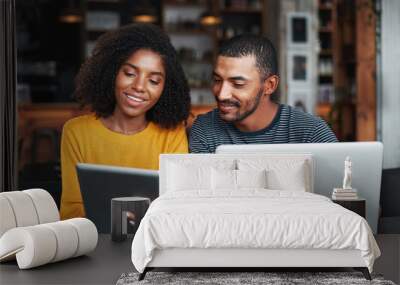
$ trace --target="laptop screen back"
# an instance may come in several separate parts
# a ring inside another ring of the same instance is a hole
[[[153,200],[159,196],[159,178],[158,171],[142,169],[93,164],[79,163],[77,166],[78,177],[86,214],[87,218],[94,222],[97,228],[100,233],[109,233],[111,229],[111,199],[117,197],[126,197],[133,196],[146,197]]]

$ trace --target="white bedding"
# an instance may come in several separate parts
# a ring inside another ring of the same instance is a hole
[[[154,201],[141,222],[132,244],[132,261],[136,269],[141,273],[152,258],[155,249],[175,248],[256,248],[323,249],[359,249],[367,267],[372,272],[374,260],[381,254],[366,220],[354,213],[334,203],[326,197],[306,192],[253,189],[239,191],[222,191],[219,197],[203,194],[199,196],[198,191],[173,192],[164,194]]]

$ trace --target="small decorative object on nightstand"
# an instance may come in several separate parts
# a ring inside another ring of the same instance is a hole
[[[111,237],[113,241],[123,241],[129,236],[135,234],[137,230],[141,220],[145,214],[150,204],[150,199],[143,197],[121,197],[117,198],[113,198],[111,201]]]
[[[366,200],[362,198],[358,198],[356,199],[348,200],[332,199],[333,202],[338,204],[345,208],[350,210],[356,213],[364,218],[366,217]]]
[[[345,160],[344,167],[344,175],[342,188],[334,188],[333,191],[332,195],[332,199],[341,200],[357,200],[358,198],[357,189],[352,188],[351,184],[352,182],[352,164],[351,160],[349,156],[347,156]]]
[[[366,214],[366,200],[359,197],[356,189],[352,188],[352,166],[351,157],[347,156],[344,163],[344,176],[343,181],[342,188],[334,188],[332,195],[332,201],[340,205],[345,208],[350,210],[356,213],[365,218]]]

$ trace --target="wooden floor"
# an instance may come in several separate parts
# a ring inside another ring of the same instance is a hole
[[[377,259],[374,265],[374,273],[378,273],[383,274],[385,278],[392,281],[397,284],[400,284],[400,234],[379,234],[376,238],[378,244],[381,251],[381,257]]]

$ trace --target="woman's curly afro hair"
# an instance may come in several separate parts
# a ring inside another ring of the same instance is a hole
[[[99,37],[97,41],[91,57],[87,59],[81,68],[76,78],[75,98],[80,102],[82,106],[89,105],[96,116],[106,118],[113,114],[116,105],[115,90],[115,80],[118,72],[122,64],[135,52],[141,49],[150,50],[160,55],[163,61],[166,74],[164,89],[158,101],[146,114],[147,120],[155,123],[164,128],[173,128],[183,122],[188,118],[190,110],[190,100],[189,87],[181,65],[178,60],[177,54],[168,37],[161,29],[156,26],[149,24],[133,24],[122,27],[115,31],[108,32]]]

